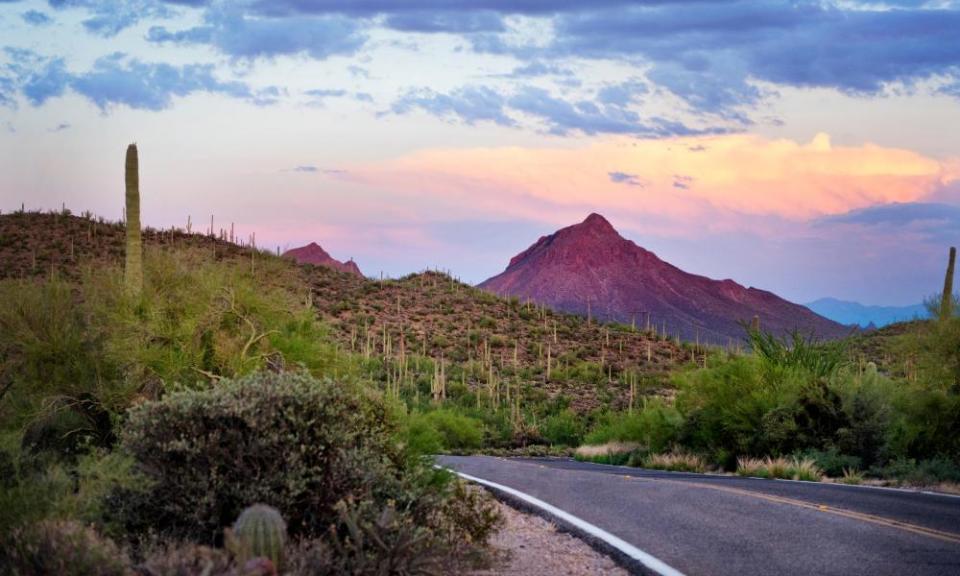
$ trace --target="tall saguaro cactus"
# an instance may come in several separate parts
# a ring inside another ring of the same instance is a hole
[[[142,290],[143,277],[142,268],[142,242],[141,238],[138,152],[136,144],[130,144],[127,149],[125,167],[126,201],[126,244],[125,285],[130,295],[139,296]]]
[[[951,247],[949,253],[949,257],[939,313],[940,312],[940,320],[946,320],[952,317],[953,313],[953,280],[956,256],[956,247]]]

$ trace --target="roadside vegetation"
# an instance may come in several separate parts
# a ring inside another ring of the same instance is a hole
[[[431,466],[427,455],[448,452],[567,456],[600,462],[686,472],[723,471],[753,476],[815,480],[825,476],[850,484],[879,480],[902,484],[960,483],[960,325],[954,309],[932,321],[911,323],[837,343],[821,343],[798,333],[782,339],[749,325],[744,344],[683,343],[640,318],[630,325],[603,324],[480,292],[436,271],[394,280],[366,280],[320,268],[298,267],[221,231],[143,230],[142,282],[133,290],[128,280],[124,226],[62,212],[0,215],[0,544],[7,573],[119,574],[136,566],[157,573],[260,574],[234,524],[247,507],[263,503],[275,511],[272,534],[283,534],[273,566],[289,574],[445,572],[477,559],[498,521],[489,502]]]

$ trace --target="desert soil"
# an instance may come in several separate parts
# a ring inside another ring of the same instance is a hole
[[[497,503],[505,521],[502,530],[491,539],[495,560],[490,568],[469,573],[469,576],[573,576],[606,575],[626,576],[628,573],[607,556],[597,552],[581,540],[569,534],[561,532],[550,522],[540,517],[522,512],[502,503]]]

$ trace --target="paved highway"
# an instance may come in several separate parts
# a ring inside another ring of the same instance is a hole
[[[440,465],[523,492],[590,523],[653,556],[687,576],[764,574],[787,575],[960,575],[960,498],[945,495],[840,485],[663,472],[577,462],[566,459],[510,459],[481,456],[445,456],[438,459]]]

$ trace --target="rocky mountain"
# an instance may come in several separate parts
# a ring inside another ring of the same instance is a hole
[[[582,222],[541,238],[527,249],[513,258],[504,272],[481,283],[478,287],[497,294],[530,299],[561,311],[577,313],[597,319],[649,325],[672,336],[678,335],[685,339],[720,344],[741,339],[745,332],[739,322],[749,322],[756,314],[763,328],[779,335],[797,329],[825,339],[848,335],[853,329],[820,316],[803,306],[787,301],[770,292],[751,287],[747,288],[731,280],[716,280],[688,273],[660,259],[653,253],[622,237],[602,215],[592,214]]]
[[[284,252],[283,256],[290,258],[301,264],[310,264],[318,266],[324,266],[361,277],[363,276],[358,266],[352,259],[345,262],[337,261],[319,245],[312,241],[310,244]]]

